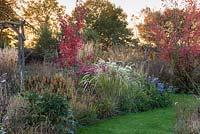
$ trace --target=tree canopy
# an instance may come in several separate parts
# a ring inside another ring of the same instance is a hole
[[[158,11],[154,12],[152,11],[148,12],[144,20],[143,24],[138,25],[139,32],[141,37],[145,40],[156,45],[158,52],[158,56],[163,60],[171,65],[174,69],[174,73],[178,79],[176,81],[176,85],[185,89],[189,90],[196,87],[195,82],[192,75],[194,73],[193,70],[198,66],[197,62],[200,55],[200,15],[200,10],[198,6],[198,2],[195,0],[189,0],[185,1],[183,0],[184,4],[181,9],[177,7],[178,0],[169,0],[176,6],[172,7],[165,7],[163,12]]]
[[[13,9],[13,5],[14,6],[16,1],[6,0],[0,0],[0,20],[17,20],[17,18],[16,14]]]
[[[42,25],[48,21],[48,23],[50,23],[51,28],[53,31],[54,32],[58,30],[59,24],[58,26],[59,19],[64,13],[64,7],[58,4],[57,0],[37,0],[39,1],[32,0],[28,0],[30,1],[26,2],[27,6],[23,11],[23,15],[28,22],[29,22],[37,28],[39,29]]]
[[[0,20],[3,21],[18,21],[19,19],[19,18],[13,9],[13,8],[16,3],[16,1],[14,0],[0,0]],[[3,27],[5,26],[2,26],[2,29],[1,28],[0,35],[0,48],[3,48],[9,44],[12,45],[10,44],[12,40],[15,40],[13,39],[17,37],[15,35],[11,30],[7,29],[4,29]]]
[[[106,0],[87,0],[84,4],[87,10],[86,25],[87,30],[89,29],[90,32],[96,33],[96,35],[99,39],[99,42],[107,46],[115,44],[113,45],[125,45],[131,42],[131,37],[132,33],[130,29],[127,28],[128,23],[126,19],[127,19],[127,16],[120,7],[116,7],[115,5],[110,2]]]

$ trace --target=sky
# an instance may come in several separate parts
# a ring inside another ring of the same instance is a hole
[[[129,15],[127,16],[131,16],[133,14],[138,15],[141,9],[145,8],[147,6],[152,8],[159,9],[161,8],[161,0],[108,0],[113,3],[117,6],[119,6]],[[65,7],[66,5],[66,9],[68,14],[72,12],[71,11],[75,6],[75,4],[76,0],[58,0],[60,4],[64,5]]]

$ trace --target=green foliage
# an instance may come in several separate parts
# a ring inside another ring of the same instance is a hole
[[[169,106],[171,104],[171,100],[167,91],[165,91],[162,93],[159,92],[158,89],[155,84],[151,83],[141,74],[137,74],[137,77],[135,77],[134,82],[132,82],[131,86],[127,93],[123,96],[120,99],[120,109],[127,112],[135,112],[146,111],[151,110],[157,108]]]
[[[41,27],[39,37],[36,42],[35,48],[36,52],[39,52],[37,53],[44,57],[44,61],[46,59],[53,58],[51,57],[55,56],[56,50],[56,46],[58,42],[57,39],[54,38],[50,29],[49,25],[47,23],[49,22],[47,22],[42,26]]]
[[[113,4],[106,0],[87,0],[84,4],[87,10],[86,24],[86,28],[89,28],[91,32],[92,31],[93,31],[94,35],[99,35],[94,38],[96,40],[95,38],[98,37],[99,42],[103,44],[105,48],[111,45],[125,45],[131,42],[131,38],[132,34],[130,29],[127,28],[128,23],[126,20],[127,16],[123,11],[121,8],[117,7]],[[91,36],[89,36],[87,37],[92,39]]]
[[[97,32],[96,31],[89,28],[85,28],[84,30],[84,34],[85,42],[91,41],[96,42],[98,41],[100,37],[99,36]]]
[[[4,117],[3,124],[10,134],[14,132],[19,133],[25,133],[29,134],[33,133],[35,134],[44,133],[48,131],[49,134],[73,134],[73,132],[75,128],[75,123],[74,121],[72,112],[70,107],[66,98],[58,94],[46,93],[39,93],[31,91],[27,92],[22,94],[24,95],[17,95],[11,98],[9,102],[9,104],[6,110],[8,110],[7,111]]]
[[[46,122],[53,130],[54,128],[57,133],[61,134],[70,132],[71,128],[72,130],[74,126],[72,111],[71,111],[67,100],[61,96],[57,94],[53,94],[45,93],[41,95],[35,92],[28,92],[30,93],[26,94],[26,99],[29,103],[28,107],[27,105],[27,110],[29,114],[26,118],[28,124],[32,126],[32,125],[36,126],[40,124],[42,122]]]

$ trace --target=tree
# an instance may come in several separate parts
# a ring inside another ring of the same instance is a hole
[[[87,10],[86,25],[86,27],[88,31],[96,33],[96,37],[99,37],[99,42],[103,44],[106,47],[113,45],[125,45],[131,42],[131,39],[132,35],[131,30],[127,28],[128,23],[126,19],[128,17],[127,16],[120,7],[117,7],[113,4],[106,0],[87,0],[84,4]]]
[[[81,34],[81,30],[83,29],[84,25],[84,20],[86,15],[86,11],[84,7],[83,5],[82,7],[82,3],[79,3],[74,10],[74,16],[72,21],[72,18],[70,16],[66,15],[65,16],[61,21],[62,34],[62,38],[60,44],[59,43],[60,49],[60,54],[61,52],[60,60],[63,67],[65,67],[69,68],[79,66],[81,63],[79,59],[78,60],[78,56],[79,48],[80,50],[83,46],[83,40]]]
[[[14,6],[16,1],[6,0],[0,0],[0,20],[3,21],[15,21],[19,20],[19,19],[14,10],[13,11],[13,6]],[[0,48],[4,48],[2,47],[6,46],[11,43],[12,39],[13,40],[12,36],[16,36],[12,33],[12,31],[8,29],[3,29],[5,30],[0,31]]]
[[[60,19],[64,14],[64,7],[58,4],[57,0],[22,0],[22,5],[26,5],[21,10],[21,14],[23,18],[33,26],[34,27],[27,27],[25,33],[26,31],[27,39],[27,47],[35,47],[37,41],[39,36],[37,35],[40,35],[41,28],[41,26],[42,28],[47,21],[49,26],[48,26],[52,33],[52,36],[55,38],[60,32],[60,24],[59,26]]]
[[[52,58],[52,55],[53,57],[56,51],[56,44],[58,43],[57,39],[52,36],[52,33],[48,24],[49,23],[45,23],[41,26],[40,30],[40,34],[39,37],[36,42],[36,46],[35,48],[36,52],[40,54],[44,59],[44,61],[48,58]]]
[[[7,0],[0,0],[0,20],[13,20],[11,21],[16,20],[18,20],[15,12],[13,9],[13,5],[15,4],[15,1]]]
[[[200,18],[200,9],[198,8],[198,4],[196,0],[183,0],[184,6],[182,5],[183,8],[178,8],[178,4],[177,0],[168,0],[175,5],[173,8],[166,6],[163,12],[149,12],[146,17],[144,23],[139,25],[138,27],[140,31],[141,35],[145,40],[155,44],[159,52],[158,56],[163,60],[170,64],[174,69],[174,73],[176,77],[177,86],[181,87],[182,90],[189,91],[197,86],[195,82],[197,81],[193,78],[194,74],[194,70],[198,65],[196,61],[200,55],[200,22],[199,24]],[[141,33],[143,31],[146,33]]]
[[[59,26],[59,22],[58,24],[60,17],[62,17],[64,14],[64,7],[58,4],[57,0],[28,0],[30,1],[26,2],[27,6],[23,11],[23,15],[28,22],[33,25],[37,28],[39,29],[46,21],[49,21],[51,26],[53,30],[53,32],[56,32]]]
[[[62,66],[68,69],[73,69],[75,77],[74,76],[74,80],[77,82],[76,74],[77,75],[81,75],[87,73],[94,73],[95,68],[90,64],[93,57],[93,53],[89,53],[81,55],[81,51],[79,51],[84,49],[83,30],[83,29],[85,25],[85,21],[86,15],[87,15],[86,10],[82,3],[83,2],[78,2],[76,8],[75,6],[73,18],[71,16],[65,15],[61,22],[62,34],[62,38],[59,45],[60,51],[60,55],[59,59]]]
[[[142,9],[141,12],[140,18],[141,17],[143,17],[144,18],[142,23],[138,24],[137,26],[139,33],[139,37],[148,44],[150,43],[154,43],[155,45],[155,42],[154,42],[150,39],[153,34],[153,33],[150,27],[149,26],[154,23],[158,21],[159,21],[159,20],[161,17],[161,12],[159,11],[153,11],[149,8],[144,8],[146,9]]]

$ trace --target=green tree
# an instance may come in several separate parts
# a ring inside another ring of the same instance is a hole
[[[39,37],[36,41],[36,45],[35,49],[37,53],[39,53],[42,57],[43,55],[44,60],[47,60],[49,58],[53,58],[51,57],[55,54],[56,50],[56,44],[58,43],[57,39],[52,36],[52,31],[51,33],[50,27],[48,23],[45,23],[41,26],[40,31]]]
[[[116,7],[115,5],[111,3],[107,0],[87,0],[84,4],[87,10],[86,24],[87,30],[88,31],[91,33],[96,33],[96,36],[94,37],[92,37],[92,39],[96,39],[95,37],[97,37],[99,38],[99,42],[103,44],[106,47],[114,45],[125,45],[131,42],[132,32],[130,31],[132,30],[127,28],[128,23],[126,19],[127,19],[127,16],[120,7]],[[86,35],[90,35],[92,34],[88,34]]]

